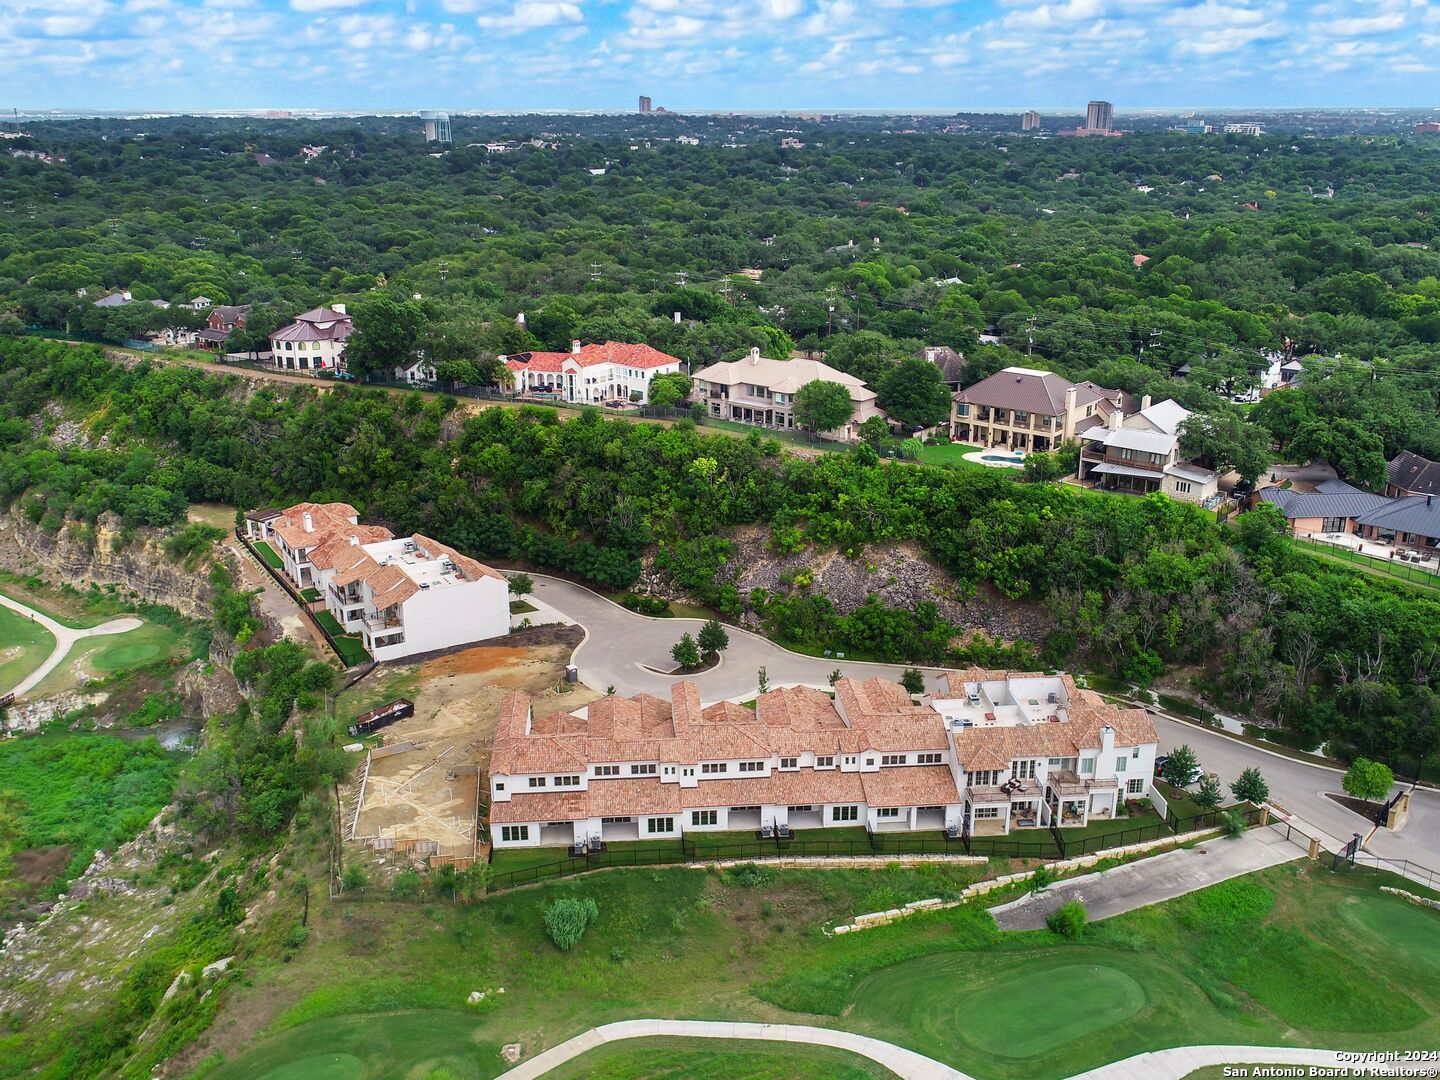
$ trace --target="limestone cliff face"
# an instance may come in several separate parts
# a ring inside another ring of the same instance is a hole
[[[192,618],[207,618],[213,594],[204,568],[192,571],[170,560],[162,549],[159,530],[140,529],[128,545],[117,550],[116,541],[121,525],[113,515],[103,515],[92,531],[71,525],[54,534],[44,531],[15,509],[0,515],[0,568],[18,574],[34,574],[79,588],[113,586],[137,599],[171,607]]]

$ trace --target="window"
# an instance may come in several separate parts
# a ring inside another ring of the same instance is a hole
[[[1076,757],[1052,757],[1047,759],[1047,767],[1051,770],[1062,770],[1075,771],[1077,762]]]
[[[634,818],[627,816],[621,817],[602,817],[602,825],[607,824],[623,824],[632,822]]]
[[[728,770],[728,764],[723,762],[717,763],[702,763],[701,767],[702,775],[725,774]]]
[[[1329,533],[1339,533],[1345,531],[1345,523],[1346,519],[1343,517],[1326,517],[1322,519],[1322,532]]]
[[[881,763],[886,766],[899,765],[904,765],[908,763],[908,756],[903,754],[886,754],[882,756]]]
[[[668,833],[674,831],[674,822],[673,817],[653,817],[647,819],[647,833],[653,834],[660,833]]]
[[[943,760],[943,755],[938,752],[931,752],[927,753],[922,753],[917,755],[917,763],[922,765],[937,764],[941,764]]]
[[[702,810],[692,811],[692,826],[715,826],[718,822],[718,811],[713,810]]]
[[[739,763],[739,771],[743,773],[748,772],[762,772],[765,768],[765,761],[743,761]]]
[[[852,765],[856,763],[856,757],[852,755],[845,755],[843,759],[844,764]]]
[[[495,792],[501,792],[505,791],[505,786],[504,782],[500,781],[496,781],[494,786]]]
[[[1126,771],[1128,766],[1128,758],[1123,755],[1116,758],[1115,771],[1118,773]]]
[[[816,756],[815,766],[817,769],[824,768],[833,768],[835,765],[835,759],[833,755]]]
[[[1079,760],[1079,775],[1093,775],[1095,771],[1095,758],[1086,757]]]
[[[873,767],[875,764],[875,759],[871,758],[865,758],[865,767]]]
[[[1015,410],[1013,422],[1017,426],[1027,426],[1029,423],[1030,415],[1027,411]]]
[[[547,778],[542,776],[533,776],[528,778],[528,786],[531,788],[543,788],[547,786]]]
[[[798,759],[795,757],[782,757],[780,760],[780,768],[790,770],[798,768]]]
[[[687,767],[682,770],[682,775],[685,777],[692,777],[695,775],[695,771],[692,767]]]
[[[657,771],[657,766],[653,763],[646,763],[642,764],[632,764],[630,767],[630,775],[655,775]]]
[[[555,782],[557,787],[574,787],[579,786],[580,779],[578,775],[565,775],[555,777]]]
[[[1012,776],[1017,779],[1033,779],[1036,771],[1036,761],[1032,759],[1017,759],[1011,763]]]
[[[617,765],[598,765],[594,767],[594,772],[597,777],[605,777],[618,776],[621,768]]]
[[[1175,489],[1178,494],[1187,494],[1191,492],[1191,483],[1187,481],[1175,481]]]
[[[501,833],[502,842],[522,842],[528,840],[528,825],[519,825],[515,826],[502,826]]]
[[[994,819],[999,817],[1000,808],[996,806],[976,807],[972,816],[976,819]]]
[[[1145,781],[1142,779],[1132,779],[1127,781],[1127,786],[1126,788],[1127,794],[1138,795],[1143,793],[1145,786]]]
[[[983,770],[970,773],[969,786],[974,787],[981,787],[996,786],[999,781],[1000,772],[996,770]]]
[[[836,806],[832,807],[832,822],[858,821],[858,807],[852,805],[850,806]]]
[[[894,819],[900,817],[900,812],[899,808],[888,807],[886,808],[877,808],[876,813],[877,819]]]
[[[1140,748],[1138,745],[1132,748],[1131,757],[1133,759],[1138,759],[1140,756]]]

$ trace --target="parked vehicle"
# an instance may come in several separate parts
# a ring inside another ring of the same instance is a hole
[[[1185,778],[1181,786],[1188,786],[1199,782],[1205,773],[1197,764],[1193,769],[1189,777]],[[1166,764],[1169,760],[1169,755],[1158,755],[1155,760],[1154,767],[1154,774],[1158,777],[1162,776]]]
[[[413,715],[414,711],[413,701],[401,698],[361,715],[348,727],[348,733],[353,737],[372,733],[409,716]]]

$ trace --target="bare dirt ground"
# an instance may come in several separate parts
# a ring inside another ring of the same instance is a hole
[[[353,836],[435,841],[442,855],[470,857],[476,850],[479,783],[488,763],[501,700],[512,689],[531,693],[537,716],[579,708],[599,695],[582,685],[566,686],[563,674],[572,648],[566,642],[528,646],[479,646],[387,672],[385,679],[342,703],[343,714],[364,710],[400,695],[415,701],[415,715],[383,730],[384,746],[417,743],[417,748],[371,760]]]

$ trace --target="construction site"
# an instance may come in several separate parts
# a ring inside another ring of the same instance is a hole
[[[388,724],[364,740],[366,749],[353,782],[342,794],[344,839],[373,849],[391,867],[423,862],[432,867],[454,865],[458,870],[488,856],[488,784],[486,775],[501,698],[512,689],[534,694],[537,714],[576,710],[598,696],[588,688],[565,682],[565,670],[572,645],[559,637],[572,629],[562,628],[526,645],[478,646],[418,664],[389,666],[370,686],[360,684],[337,706],[348,721],[403,695],[408,706],[413,700],[413,714]]]

